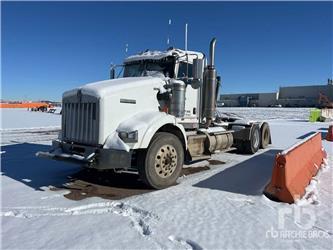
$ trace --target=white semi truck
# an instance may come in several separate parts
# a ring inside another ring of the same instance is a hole
[[[264,148],[271,142],[269,127],[266,122],[251,122],[231,117],[216,115],[216,102],[220,81],[214,65],[216,38],[210,42],[210,54],[209,63],[203,53],[170,48],[166,51],[146,51],[129,57],[124,60],[120,77],[115,77],[116,66],[112,67],[110,73],[110,79],[85,85],[68,91],[63,94],[62,107],[62,129],[58,139],[52,142],[52,149],[48,152],[38,152],[37,156],[59,160],[75,162],[87,167],[101,170],[112,169],[118,172],[127,171],[138,173],[141,180],[151,187],[158,189],[164,188],[174,184],[179,176],[184,163],[204,159],[209,159],[214,153],[236,149],[240,152],[253,154],[257,152],[259,147]]]

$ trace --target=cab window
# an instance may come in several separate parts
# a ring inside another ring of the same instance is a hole
[[[179,65],[178,74],[178,78],[183,78],[187,76],[187,66],[188,68],[188,77],[192,77],[192,69],[193,65],[191,64],[189,64],[185,62],[180,62]]]

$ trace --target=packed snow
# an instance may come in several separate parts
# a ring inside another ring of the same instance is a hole
[[[323,140],[323,146],[328,154],[327,164],[312,181],[307,190],[307,194],[312,194],[311,199],[301,200],[293,205],[271,201],[261,193],[269,180],[275,155],[303,138],[316,132],[326,134],[329,123],[310,123],[305,121],[309,114],[309,109],[243,108],[223,108],[223,112],[230,112],[254,119],[269,119],[273,143],[268,149],[263,150],[252,156],[229,153],[216,154],[213,158],[217,164],[209,164],[207,161],[196,163],[195,167],[205,166],[209,165],[210,169],[189,175],[183,175],[179,180],[179,184],[163,190],[146,192],[117,200],[88,195],[95,188],[94,184],[81,193],[80,199],[69,199],[71,189],[60,187],[68,185],[68,176],[74,176],[81,168],[76,165],[36,158],[34,154],[38,151],[48,151],[51,140],[57,137],[56,127],[60,126],[60,115],[22,111],[2,111],[1,184],[1,249],[192,249],[328,249],[332,249],[333,241],[333,207],[332,203],[333,175],[333,143]],[[80,179],[77,185],[83,185]]]
[[[125,63],[142,60],[149,60],[147,59],[154,60],[159,60],[172,55],[178,55],[178,57],[183,58],[185,58],[186,54],[187,54],[189,58],[194,57],[203,58],[203,54],[198,52],[192,51],[186,51],[178,49],[171,49],[173,50],[163,51],[146,51],[139,54],[130,56],[125,59]]]

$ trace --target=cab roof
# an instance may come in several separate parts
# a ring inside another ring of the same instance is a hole
[[[126,63],[144,60],[158,60],[171,56],[175,56],[173,57],[179,58],[180,61],[186,61],[186,51],[180,49],[172,48],[171,48],[166,51],[153,51],[147,50],[138,54],[127,57],[124,61],[124,63]],[[200,52],[191,51],[187,51],[188,59],[188,60],[191,64],[195,58],[203,59],[204,58],[204,54]]]

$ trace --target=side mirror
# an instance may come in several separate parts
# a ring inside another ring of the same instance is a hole
[[[204,59],[194,59],[193,62],[193,79],[191,84],[192,88],[197,89],[202,86],[203,81],[204,63]]]
[[[115,79],[115,69],[113,66],[110,71],[110,79]]]

